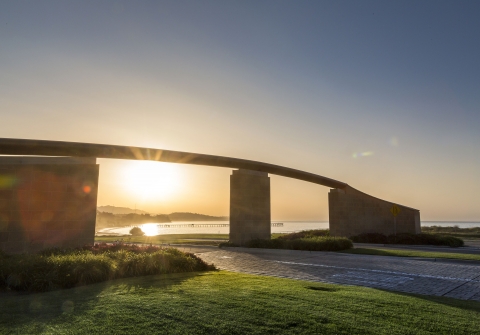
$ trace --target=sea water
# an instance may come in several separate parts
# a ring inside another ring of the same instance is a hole
[[[193,222],[175,221],[167,224],[171,227],[165,227],[165,224],[149,223],[138,225],[146,234],[151,236],[155,235],[174,234],[229,234],[229,221],[199,221]],[[272,221],[272,223],[283,223],[283,226],[275,226],[271,228],[272,233],[288,233],[316,229],[329,229],[329,221]],[[480,227],[480,222],[446,221],[423,221],[420,226],[433,226],[450,227],[456,226],[463,228]],[[98,234],[128,234],[133,225],[128,227],[118,227],[106,228],[98,231]],[[223,227],[207,227],[210,225],[228,225]],[[181,225],[190,225],[190,227],[178,227]]]

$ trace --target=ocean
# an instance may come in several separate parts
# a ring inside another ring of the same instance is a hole
[[[228,221],[214,221],[188,222],[178,221],[167,224],[171,227],[165,227],[165,224],[149,223],[138,225],[148,236],[170,234],[229,234]],[[328,221],[272,221],[272,223],[283,223],[283,226],[272,226],[272,233],[287,233],[315,229],[328,229],[329,225]],[[444,227],[451,226],[456,226],[463,228],[480,227],[480,222],[446,221],[422,221],[420,226],[440,226]],[[102,229],[97,232],[99,234],[129,234],[130,229],[134,226],[128,227],[115,227]],[[191,227],[185,227],[186,224]],[[216,225],[225,225],[220,227]]]

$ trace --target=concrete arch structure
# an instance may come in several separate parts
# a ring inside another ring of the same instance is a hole
[[[71,142],[38,140],[20,139],[10,139],[0,138],[0,155],[27,155],[52,156],[88,157],[122,159],[135,160],[145,160],[175,163],[201,165],[249,170],[268,173],[301,180],[333,188],[345,188],[347,184],[336,180],[303,171],[267,163],[235,158],[185,152],[140,147]]]
[[[399,206],[401,210],[395,226],[393,216],[389,211],[393,203],[369,196],[340,181],[304,171],[267,163],[236,158],[149,148],[72,142],[1,138],[0,143],[0,155],[20,155],[103,158],[156,161],[173,163],[202,165],[240,169],[231,176],[231,206],[230,219],[231,227],[230,236],[232,241],[241,244],[252,238],[270,238],[270,187],[268,173],[317,184],[332,188],[329,195],[329,218],[331,233],[336,236],[352,236],[360,233],[377,232],[387,234],[405,232],[420,233],[420,220],[419,211],[405,206]],[[268,222],[268,229],[265,228]]]

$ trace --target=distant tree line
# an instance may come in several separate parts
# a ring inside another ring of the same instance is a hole
[[[168,215],[162,214],[155,215],[145,214],[136,214],[132,213],[128,214],[115,214],[104,212],[97,212],[97,216],[96,223],[97,227],[121,227],[125,226],[142,224],[147,223],[167,223],[171,221]]]
[[[228,217],[223,217],[211,216],[197,213],[177,212],[169,214],[159,214],[155,215],[147,214],[137,214],[133,213],[127,214],[116,214],[97,211],[96,224],[97,228],[114,227],[120,227],[132,225],[137,225],[147,223],[168,223],[174,221],[223,221],[228,220]]]
[[[211,216],[202,214],[185,212],[176,212],[174,213],[168,214],[169,219],[172,221],[223,221],[228,220],[228,217],[218,216]]]

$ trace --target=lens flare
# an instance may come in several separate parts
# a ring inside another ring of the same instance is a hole
[[[351,156],[354,158],[364,157],[373,156],[373,151],[365,151],[363,152],[356,152]]]
[[[353,158],[357,158],[370,156],[374,155],[374,152],[370,151],[366,151],[368,152],[361,152],[359,153],[355,152],[352,156]]]
[[[157,226],[157,224],[144,224],[140,227],[143,232],[144,232],[146,236],[155,236],[159,234]]]
[[[392,146],[397,147],[399,144],[398,138],[396,137],[391,137],[389,141],[389,144]]]
[[[13,187],[17,182],[17,178],[15,176],[5,175],[0,175],[0,189],[5,189]]]

